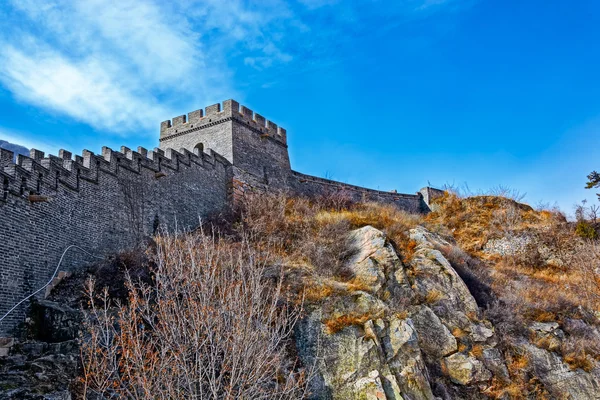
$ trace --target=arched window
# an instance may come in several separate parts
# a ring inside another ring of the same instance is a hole
[[[203,143],[200,143],[196,145],[194,149],[194,154],[198,155],[204,151],[204,147]]]

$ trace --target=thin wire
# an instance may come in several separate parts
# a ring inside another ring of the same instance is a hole
[[[20,305],[50,285],[52,281],[55,277],[63,261],[64,257],[68,251],[72,248],[76,248],[80,250],[90,256],[97,259],[104,259],[103,257],[99,257],[94,255],[86,250],[76,245],[69,245],[64,251],[54,272],[52,276],[46,284],[28,296],[24,298],[11,308],[5,315],[0,318],[0,323]]]

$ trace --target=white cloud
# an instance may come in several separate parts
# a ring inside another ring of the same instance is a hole
[[[127,87],[110,74],[102,61],[91,57],[79,62],[72,62],[50,49],[40,46],[32,39],[28,41],[27,51],[7,45],[0,57],[0,80],[8,88],[22,99],[35,105],[66,113],[74,118],[102,129],[129,130],[140,126],[145,127],[147,121],[152,121],[155,116],[165,112],[159,105],[149,103],[153,99],[149,96],[144,100],[136,96],[135,88]]]
[[[310,61],[295,66],[299,70],[317,62],[327,65],[336,52],[334,47],[350,33],[362,29],[361,19],[392,19],[392,9],[401,13],[415,11],[417,5],[434,5],[447,0],[409,0],[401,5],[385,7],[377,0],[346,3],[335,0],[302,0],[298,3],[272,0],[251,3],[243,0],[183,0],[177,3],[161,2],[157,0],[123,0],[108,3],[103,0],[72,1],[68,0],[12,0],[14,23],[3,27],[0,33],[0,83],[22,101],[66,115],[97,128],[122,133],[145,130],[155,132],[157,121],[231,97],[237,97],[232,78],[244,68],[250,67],[259,71],[299,61]],[[274,81],[270,75],[265,81]]]
[[[0,44],[3,48],[0,58],[0,82],[23,101],[65,114],[97,128],[121,132],[144,129],[154,130],[157,119],[165,119],[177,114],[169,110],[185,106],[197,108],[199,102],[230,97],[232,91],[227,82],[227,71],[222,70],[220,59],[211,60],[211,65],[206,65],[204,52],[198,34],[191,30],[182,15],[171,15],[154,3],[123,0],[110,6],[101,1],[74,2],[58,0],[41,5],[31,0],[19,0],[13,4],[39,27],[26,33],[19,29],[0,36]]]

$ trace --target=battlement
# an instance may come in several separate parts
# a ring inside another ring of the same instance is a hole
[[[74,159],[72,153],[63,149],[59,150],[59,156],[48,154],[36,149],[31,149],[29,157],[20,154],[14,163],[14,153],[8,150],[0,149],[0,183],[2,187],[0,194],[0,201],[7,201],[9,196],[14,196],[24,198],[41,193],[44,187],[55,192],[61,187],[78,192],[82,180],[93,183],[99,183],[99,173],[107,173],[118,178],[123,172],[141,174],[143,169],[156,173],[161,172],[167,174],[179,171],[181,164],[188,167],[194,164],[205,169],[214,169],[217,163],[227,168],[231,164],[222,156],[209,149],[208,152],[191,152],[186,149],[175,150],[170,148],[164,150],[157,148],[151,151],[139,146],[136,152],[123,145],[118,152],[108,147],[102,147],[102,155],[97,155],[88,150],[83,150],[82,155],[76,155]]]
[[[160,129],[160,139],[161,141],[220,123],[234,120],[244,124],[256,131],[259,134],[266,138],[270,138],[282,144],[287,145],[287,134],[286,130],[259,114],[254,112],[246,106],[240,105],[237,101],[230,99],[219,103],[208,106],[204,109],[193,111],[185,115],[181,115],[162,122]]]

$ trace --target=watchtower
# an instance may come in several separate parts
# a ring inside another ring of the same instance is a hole
[[[178,150],[183,148],[196,153],[213,151],[220,154],[232,163],[235,175],[256,183],[261,183],[277,187],[285,187],[287,177],[290,171],[290,165],[287,145],[286,130],[267,120],[257,113],[233,100],[227,100],[220,104],[216,104],[174,118],[161,123],[160,134],[160,149],[172,148]]]

